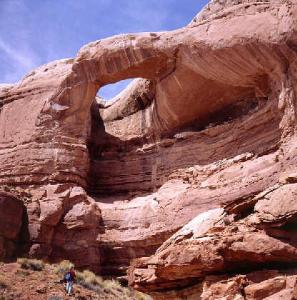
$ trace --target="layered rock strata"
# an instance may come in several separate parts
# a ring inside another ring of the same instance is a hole
[[[241,218],[236,214],[231,214],[222,208],[216,209],[200,214],[176,233],[161,246],[152,257],[136,260],[130,270],[130,281],[136,288],[151,292],[158,299],[182,299],[184,295],[200,297],[204,299],[220,299],[224,297],[240,299],[263,299],[286,288],[286,282],[283,277],[281,286],[274,287],[275,277],[282,276],[276,272],[267,271],[262,272],[273,287],[271,291],[263,282],[263,287],[255,285],[249,279],[249,270],[259,270],[267,268],[282,268],[284,272],[288,272],[296,279],[296,269],[291,269],[296,263],[297,255],[295,232],[296,226],[293,220],[297,217],[292,212],[292,218],[286,218],[287,212],[292,210],[290,202],[296,192],[296,186],[293,184],[277,186],[255,197],[251,200],[257,203],[253,212],[246,217]],[[277,193],[279,201],[285,204],[278,208],[278,214],[274,214],[275,206],[273,199]],[[213,288],[209,275],[215,275],[225,272],[229,275],[213,277],[215,283]],[[264,210],[259,208],[265,200],[269,203]],[[294,284],[291,291],[285,291],[293,297],[293,292],[297,290]],[[230,279],[236,272],[241,272],[241,276]],[[217,279],[220,283],[220,292],[216,291]],[[268,211],[271,212],[269,222],[266,218]],[[257,293],[253,288],[258,289]]]
[[[0,86],[0,185],[23,199],[28,215],[29,243],[24,243],[29,255],[56,261],[67,258],[75,262],[77,266],[90,268],[104,275],[124,276],[131,260],[137,258],[129,270],[130,284],[157,297],[201,297],[205,299],[221,299],[214,293],[229,293],[228,285],[238,297],[254,294],[259,287],[275,281],[273,275],[246,284],[249,274],[265,268],[278,269],[279,292],[286,293],[294,290],[292,283],[283,279],[284,273],[295,278],[294,270],[288,271],[287,266],[296,263],[296,251],[294,236],[296,213],[295,205],[296,161],[296,49],[297,7],[293,1],[227,1],[213,1],[186,27],[170,32],[131,34],[118,36],[88,44],[81,49],[75,58],[56,61],[36,69],[14,85]],[[106,102],[95,96],[102,86],[128,78],[139,78],[111,102]]]

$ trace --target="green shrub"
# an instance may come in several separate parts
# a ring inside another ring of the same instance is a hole
[[[23,269],[27,269],[35,271],[42,271],[44,269],[45,265],[43,261],[35,259],[21,258],[20,257],[17,261]]]

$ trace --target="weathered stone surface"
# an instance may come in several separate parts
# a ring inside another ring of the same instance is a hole
[[[18,235],[21,228],[22,223],[23,209],[23,203],[12,195],[6,193],[0,192],[0,235],[8,239],[12,240],[16,239]]]
[[[271,295],[275,294],[284,289],[285,289],[286,285],[286,280],[284,277],[278,276],[280,277],[275,277],[271,279],[269,279],[263,282],[259,283],[252,284],[246,287],[245,290],[246,298],[249,299],[263,299]]]
[[[31,191],[32,198],[27,206],[29,218],[29,232],[31,243],[29,251],[29,255],[35,257],[48,258],[57,261],[67,258],[72,260],[78,266],[82,267],[87,266],[96,271],[100,272],[100,256],[99,245],[97,240],[100,229],[101,217],[101,213],[99,207],[95,204],[93,199],[88,197],[83,188],[67,184],[62,184],[58,185],[47,185]]]
[[[205,279],[203,283],[203,290],[201,295],[201,299],[206,300],[224,299],[229,300],[230,299],[244,300],[245,298],[242,292],[244,288],[248,283],[246,276],[237,276],[232,278],[228,278],[223,276],[210,276]]]
[[[23,202],[18,199],[12,195],[8,193],[2,192],[0,190],[0,258],[9,258],[15,255],[16,243],[19,242],[20,236],[20,232],[23,222],[24,207]]]
[[[270,270],[266,270],[233,277],[219,276],[208,276],[203,283],[203,293],[196,296],[202,295],[200,299],[206,300],[231,299],[229,300],[238,299],[256,300],[289,299],[293,300],[296,294],[296,270],[293,269],[282,273],[277,271]],[[174,299],[182,299],[177,297]]]
[[[157,250],[155,255],[149,258],[136,260],[130,269],[130,282],[137,288],[147,291],[158,291],[161,289],[172,289],[177,285],[181,287],[187,287],[195,279],[202,279],[208,274],[213,274],[224,271],[225,272],[235,271],[239,268],[245,269],[258,267],[266,264],[281,263],[284,265],[297,262],[297,252],[296,243],[288,243],[279,239],[274,238],[266,234],[263,230],[259,230],[252,226],[247,224],[246,220],[236,222],[234,221],[227,225],[230,221],[222,218],[222,212],[217,217],[217,221],[214,223],[213,214],[219,212],[217,209],[200,215],[195,219],[201,222],[192,221],[189,225],[185,226],[182,230],[167,241]],[[203,229],[203,221],[209,223]],[[193,227],[190,231],[185,229]],[[198,231],[198,235],[194,233]]]
[[[63,223],[66,225],[67,229],[82,228],[86,229],[90,228],[90,229],[98,227],[98,223],[99,224],[101,220],[101,216],[100,211],[96,205],[95,203],[91,204],[81,203],[77,203],[79,204],[74,205],[72,209],[65,215]]]
[[[256,203],[255,209],[258,213],[258,217],[260,218],[262,222],[271,223],[275,223],[281,225],[288,223],[296,223],[297,219],[297,206],[296,202],[297,198],[297,184],[291,184],[282,186],[275,190],[268,193],[260,200]]]
[[[296,48],[297,6],[293,1],[253,1],[213,0],[188,26],[171,32],[128,34],[97,41],[84,46],[75,58],[56,61],[36,69],[14,85],[0,85],[0,186],[8,188],[24,202],[28,213],[29,255],[45,258],[51,260],[72,259],[78,266],[91,268],[105,275],[124,276],[131,260],[136,259],[129,271],[130,283],[135,287],[153,294],[161,299],[180,297],[214,299],[242,299],[244,287],[252,298],[264,292],[265,297],[283,297],[295,289],[282,287],[283,278],[273,286],[273,276],[246,286],[247,273],[266,267],[284,268],[290,264],[297,263],[295,194],[297,157],[296,116]],[[128,78],[139,78],[109,103],[95,97],[101,86]],[[225,274],[226,282],[207,283],[208,278],[218,272]],[[230,272],[243,273],[235,278]],[[0,250],[5,243],[0,238]],[[268,295],[264,290],[274,290]]]

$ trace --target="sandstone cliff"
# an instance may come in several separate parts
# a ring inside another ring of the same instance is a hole
[[[22,243],[23,237],[25,237],[25,225],[24,228],[24,233],[21,226],[26,224],[26,220],[24,217],[24,204],[19,200],[12,195],[4,192],[0,192],[0,259],[8,259],[16,255],[22,249],[19,249]]]
[[[296,234],[296,207],[297,179],[296,144],[297,9],[296,2],[287,0],[239,1],[230,0],[218,1],[214,0],[186,27],[170,32],[133,34],[122,35],[94,42],[83,47],[74,59],[59,60],[36,69],[16,84],[0,87],[0,184],[24,202],[28,219],[28,239],[22,239],[22,249],[32,256],[57,261],[68,258],[81,267],[88,267],[103,275],[111,275],[126,278],[127,267],[131,286],[161,299],[180,298],[198,299],[281,299],[278,293],[286,294],[283,299],[293,299],[297,271],[293,269],[297,261]],[[111,102],[106,102],[95,95],[102,86],[128,78],[139,78]]]

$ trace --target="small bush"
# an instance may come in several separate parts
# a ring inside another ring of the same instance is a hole
[[[6,282],[2,276],[0,276],[0,290],[3,289],[5,289],[7,286]],[[1,300],[1,297],[0,299]]]
[[[80,279],[80,281],[93,284],[102,284],[102,279],[94,274],[94,273],[88,270],[86,270],[82,272],[78,272],[77,276],[78,282]]]
[[[35,271],[42,271],[44,269],[45,265],[43,261],[35,259],[19,258],[17,261],[23,269],[27,269]]]
[[[115,299],[121,295],[122,299],[148,300],[152,298],[151,297],[128,288],[122,286],[119,281],[115,280],[105,280],[101,277],[96,275],[90,271],[86,270],[82,272],[76,272],[77,278],[77,283],[86,288],[100,294],[104,291],[111,293],[115,295]]]
[[[126,288],[121,285],[119,281],[113,280],[105,280],[101,277],[88,270],[84,270],[83,272],[76,271],[76,275],[77,283],[78,284],[85,288],[93,291],[99,294],[106,291],[120,297],[120,293],[124,294],[126,297],[122,299],[125,299],[148,300],[152,298],[144,294],[137,292],[133,291],[132,289]],[[54,271],[56,274],[63,275],[75,265],[66,259],[59,264],[54,267]],[[52,298],[48,300],[61,300],[58,298]]]
[[[54,272],[57,274],[63,274],[63,275],[73,267],[74,267],[74,264],[67,260],[65,260],[63,261],[55,267]]]
[[[16,271],[16,275],[18,275],[24,277],[28,276],[30,273],[28,270],[22,269],[20,269]]]
[[[77,277],[77,283],[91,290],[96,291],[100,290],[103,284],[103,280],[101,277],[97,276],[92,272],[87,270],[84,270],[86,271],[76,273]]]
[[[49,296],[48,300],[63,300],[64,298],[60,296],[52,295],[54,296]]]
[[[104,283],[104,287],[108,289],[112,289],[110,290],[114,289],[118,290],[123,289],[123,288],[120,283],[119,281],[113,280],[105,280]]]
[[[144,294],[140,292],[135,292],[135,299],[138,300],[151,300],[152,298],[148,295]]]

